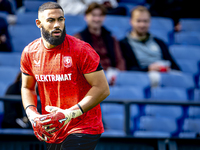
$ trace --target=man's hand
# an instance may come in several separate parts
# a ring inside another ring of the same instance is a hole
[[[38,112],[36,107],[34,106],[30,106],[26,109],[26,113],[32,125],[34,132],[35,136],[41,141],[47,141],[51,139],[49,138],[53,136],[53,135],[49,133],[44,129],[46,128],[42,126],[42,124],[45,117],[46,119],[46,115],[40,115],[40,113]]]
[[[40,124],[45,127],[47,132],[52,133],[53,133],[59,130],[63,127],[73,118],[79,117],[79,116],[83,114],[81,110],[79,109],[74,110],[64,109],[66,110],[62,109],[61,109],[57,107],[51,106],[46,106],[45,109],[47,112],[50,112],[50,114],[43,118],[43,122]]]

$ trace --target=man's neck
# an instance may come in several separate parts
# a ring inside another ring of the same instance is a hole
[[[94,28],[88,27],[90,33],[96,35],[96,36],[100,36],[101,34],[101,28]]]
[[[135,32],[136,31],[131,31],[131,37],[132,37],[138,40],[143,40],[147,38],[148,34],[140,35]]]
[[[43,45],[48,49],[50,49],[56,47],[56,45],[52,45],[43,38],[42,37]]]

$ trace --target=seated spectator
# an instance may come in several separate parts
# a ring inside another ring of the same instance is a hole
[[[0,18],[0,52],[10,52],[11,50],[11,44],[9,35],[8,30],[8,25],[5,19],[1,17]]]
[[[151,34],[149,33],[150,19],[151,18],[150,13],[147,8],[142,6],[138,6],[133,10],[131,14],[131,18],[130,22],[132,27],[132,32],[128,33],[126,37],[120,41],[120,45],[121,47],[122,53],[126,61],[126,69],[128,70],[145,71],[158,71],[156,72],[165,71],[170,71],[170,69],[179,70],[180,70],[178,66],[173,59],[170,54],[168,48],[165,43],[161,40],[155,37]]]
[[[2,124],[2,128],[31,128],[31,125],[26,115],[25,114],[21,101],[4,101],[4,116]],[[7,90],[5,95],[7,96],[12,95],[21,95],[21,87],[22,81],[21,76],[21,72],[19,72],[16,79],[13,84],[10,85]],[[38,93],[38,88],[37,91]]]
[[[120,47],[118,42],[115,38],[111,36],[111,34],[107,29],[102,26],[106,14],[106,10],[104,6],[97,3],[91,3],[85,13],[85,19],[87,23],[88,26],[82,31],[74,36],[90,44],[96,51],[99,54],[100,58],[100,62],[105,71],[106,70],[111,67],[119,69],[120,70],[125,70],[125,63],[123,58],[121,54]]]
[[[97,2],[99,4],[103,4],[107,9],[108,10],[107,13],[111,15],[126,15],[126,8],[122,7],[118,7],[118,4],[116,0],[58,0],[57,2],[61,5],[65,13],[65,14],[76,15],[80,14],[84,14],[85,11],[92,2]]]

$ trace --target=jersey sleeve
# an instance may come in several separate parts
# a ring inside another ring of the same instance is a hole
[[[28,56],[28,47],[25,47],[25,48],[22,53],[21,58],[21,67],[20,68],[22,73],[28,74],[29,75],[33,75],[32,71],[31,70],[31,65],[30,60]]]
[[[100,64],[100,58],[98,54],[96,52],[89,44],[85,44],[82,48],[81,50],[79,62],[80,68],[83,74],[91,73],[92,72],[97,71],[98,67]]]

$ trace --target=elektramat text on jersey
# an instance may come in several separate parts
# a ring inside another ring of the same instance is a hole
[[[68,74],[63,74],[49,75],[35,75],[36,80],[40,82],[44,82],[55,81],[64,81],[71,80],[71,75],[73,74],[70,73]]]

